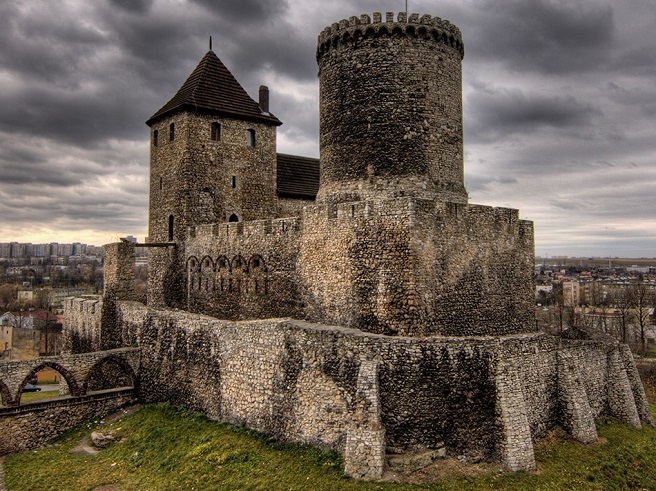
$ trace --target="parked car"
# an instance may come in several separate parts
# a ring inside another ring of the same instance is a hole
[[[23,391],[24,392],[37,392],[42,390],[41,387],[39,387],[29,383],[27,383],[24,388]]]

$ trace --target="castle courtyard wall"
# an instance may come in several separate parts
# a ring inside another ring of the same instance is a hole
[[[150,309],[136,302],[116,302],[116,319],[124,344],[141,347],[141,397],[147,402],[171,401],[202,412],[217,420],[244,425],[285,440],[297,441],[343,452],[350,476],[374,478],[382,472],[384,455],[421,449],[446,449],[446,455],[470,461],[500,461],[514,470],[534,468],[533,441],[555,427],[564,427],[576,438],[587,442],[596,440],[595,418],[605,413],[635,426],[651,421],[641,385],[629,354],[615,343],[571,341],[535,333],[502,336],[409,338],[384,336],[346,328],[320,325],[287,319],[276,319],[232,322],[187,312]],[[84,327],[69,322],[67,328],[71,333]],[[68,308],[81,308],[83,304],[70,302]]]
[[[303,310],[300,299],[299,284],[297,278],[297,263],[301,229],[300,218],[284,218],[235,223],[228,223],[198,226],[191,230],[189,239],[186,244],[186,284],[188,310],[227,319],[247,319],[281,317],[302,317]]]
[[[442,335],[484,335],[534,331],[532,270],[534,250],[532,223],[519,219],[517,210],[400,197],[395,199],[371,200],[333,205],[306,206],[303,216],[303,234],[300,246],[299,273],[307,319],[317,322],[347,326],[382,334],[411,336]]]
[[[532,223],[519,219],[517,210],[400,197],[338,204],[305,206],[301,217],[233,223],[200,225],[191,229],[185,247],[186,261],[185,272],[186,310],[226,319],[264,319],[274,317],[293,317],[326,324],[333,324],[381,334],[409,336],[509,334],[534,331],[532,270],[534,249]]]

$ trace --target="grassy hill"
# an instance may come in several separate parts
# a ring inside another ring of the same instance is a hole
[[[530,473],[508,473],[491,464],[463,466],[452,460],[443,461],[413,477],[416,482],[438,478],[436,482],[420,484],[368,483],[351,481],[343,476],[341,459],[338,454],[298,445],[279,443],[255,432],[211,421],[198,414],[164,404],[149,406],[114,423],[88,423],[68,433],[46,448],[5,457],[5,483],[10,491],[67,490],[139,491],[174,490],[448,490],[494,489],[505,490],[618,489],[656,489],[656,429],[633,430],[611,421],[599,422],[600,444],[586,445],[550,437],[539,443],[537,450],[538,470]],[[113,431],[118,440],[96,455],[80,455],[69,452],[96,428]]]

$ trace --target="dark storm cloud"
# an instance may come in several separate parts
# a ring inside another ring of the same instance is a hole
[[[110,4],[114,7],[128,11],[140,14],[144,14],[148,12],[152,6],[154,0],[110,0]]]
[[[477,27],[468,31],[466,38],[467,55],[484,61],[501,60],[513,70],[563,74],[602,67],[608,63],[616,29],[612,7],[604,2],[587,0],[574,2],[559,0],[500,0],[492,2],[483,0],[475,2],[471,20]]]
[[[470,123],[467,130],[472,142],[493,141],[501,137],[507,138],[515,134],[532,134],[546,127],[567,131],[573,128],[580,130],[592,125],[596,116],[601,116],[601,111],[590,104],[578,101],[572,96],[547,96],[539,94],[527,94],[521,89],[488,89],[476,92],[470,95],[466,102],[467,109],[470,113],[469,119]]]
[[[289,10],[289,2],[286,0],[241,0],[237,2],[218,2],[214,0],[195,0],[191,3],[202,5],[210,13],[218,17],[219,16],[227,22],[231,24],[236,23],[242,26],[246,26],[261,25],[272,19],[283,15]]]
[[[318,88],[315,55],[317,35],[326,25],[354,15],[403,10],[402,0],[317,1],[239,0],[210,1],[127,0],[67,1],[0,2],[0,214],[4,235],[45,228],[61,231],[90,230],[145,234],[148,184],[148,129],[143,123],[174,95],[208,49],[208,36],[212,33],[214,50],[252,97],[257,98],[258,84],[268,84],[271,90],[271,109],[285,124],[278,129],[278,151],[318,156]],[[654,226],[651,183],[655,182],[656,63],[656,33],[653,28],[653,0],[583,0],[575,2],[556,0],[410,0],[409,10],[447,18],[461,28],[466,46],[464,87],[466,184],[474,202],[513,207],[536,220],[537,244],[553,245],[559,235],[573,250],[601,238],[588,233],[608,226],[626,234],[628,220],[642,221],[631,234],[636,237]],[[608,232],[603,239],[625,243]]]

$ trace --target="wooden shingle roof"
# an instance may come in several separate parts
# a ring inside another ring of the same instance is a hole
[[[282,154],[277,153],[277,192],[279,197],[295,198],[300,199],[315,199],[319,188],[319,159]]]
[[[283,124],[273,115],[262,111],[258,103],[252,99],[214,52],[209,50],[172,99],[168,102],[145,123],[150,126],[159,119],[181,111],[190,111],[221,115],[277,125]]]

